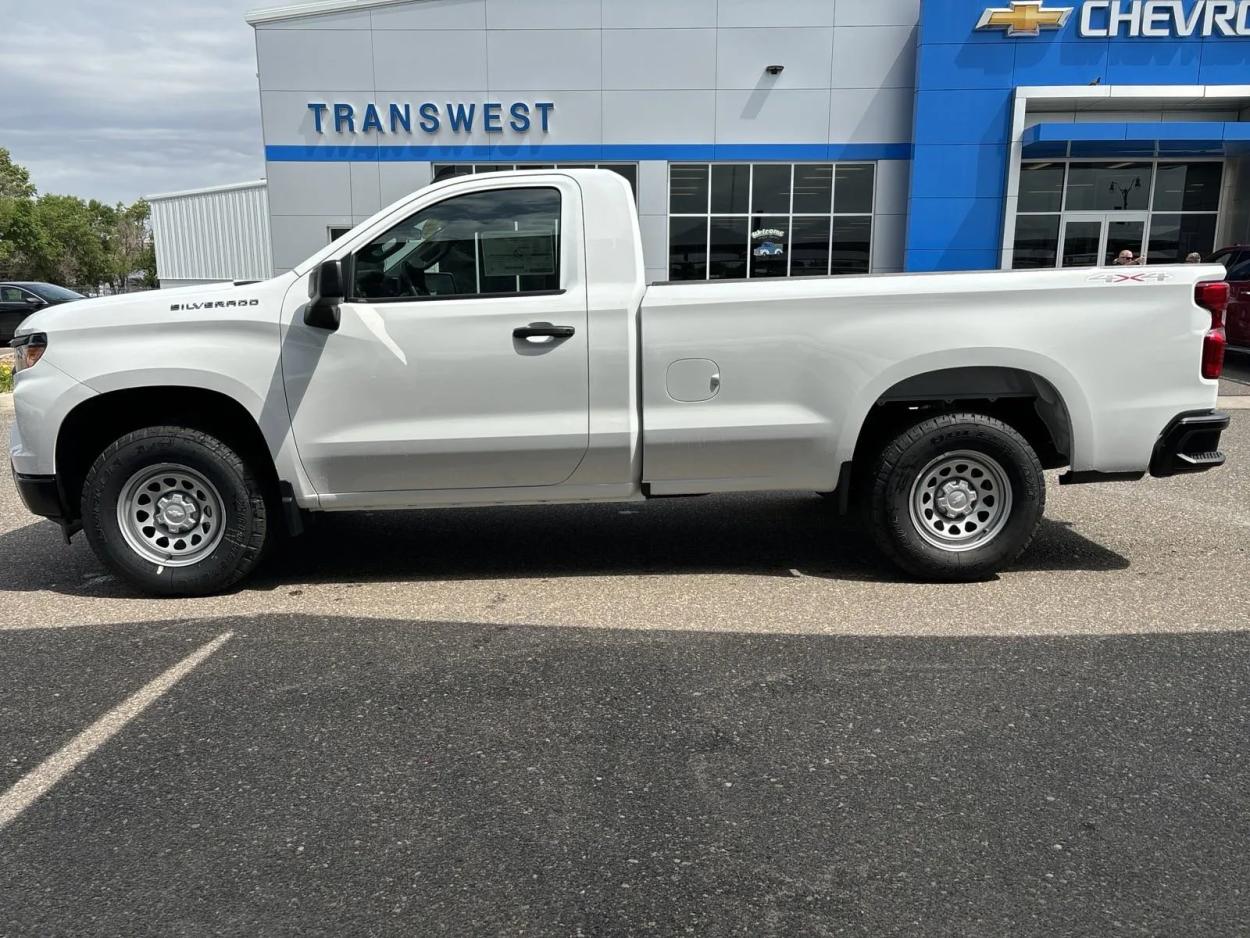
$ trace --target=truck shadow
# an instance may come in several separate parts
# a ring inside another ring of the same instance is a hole
[[[904,578],[876,552],[868,535],[848,519],[839,518],[831,501],[808,495],[769,494],[659,500],[645,503],[359,513],[319,516],[302,537],[283,541],[245,589],[274,589],[286,583],[459,580],[631,575],[731,574],[880,582],[900,581]],[[125,586],[107,577],[80,535],[67,550],[53,524],[40,523],[0,535],[0,590],[41,590],[94,595],[130,595]],[[1126,569],[1128,559],[1084,537],[1066,523],[1046,519],[1015,570],[1102,571]]]
[[[0,877],[6,923],[14,934],[54,934],[87,922],[98,934],[169,933],[622,935],[640,933],[773,936],[840,934],[903,935],[1239,934],[1250,913],[1245,881],[1250,763],[1243,756],[1250,706],[1237,688],[1250,666],[1250,635],[1226,632],[1163,635],[915,638],[620,630],[283,615],[0,632],[0,790],[6,789],[95,717],[209,639],[234,632],[222,648],[3,832]]]
[[[737,574],[784,577],[803,576],[855,581],[895,581],[903,577],[877,553],[868,534],[852,520],[839,517],[831,501],[808,495],[770,494],[663,500],[629,505],[573,506],[326,515],[305,538],[290,542],[271,564],[262,580],[450,580],[613,575]],[[1015,570],[1117,570],[1129,567],[1128,559],[1083,537],[1066,523],[1044,520],[1033,545]]]

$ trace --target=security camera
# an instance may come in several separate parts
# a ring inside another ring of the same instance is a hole
[[[770,65],[765,68],[766,73],[773,75],[779,75],[785,67],[781,65]]]

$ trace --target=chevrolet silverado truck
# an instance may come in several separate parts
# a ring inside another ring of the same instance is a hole
[[[913,577],[952,581],[982,580],[1009,565],[1027,548],[1044,510],[1044,469],[1065,468],[1064,483],[1137,479],[1210,469],[1224,462],[1217,445],[1229,418],[1215,411],[1228,293],[1221,265],[854,276],[646,284],[639,225],[629,185],[608,170],[539,170],[460,177],[425,188],[383,210],[288,272],[264,282],[219,284],[81,301],[37,312],[19,326],[11,460],[18,490],[30,511],[59,522],[68,539],[81,529],[103,563],[142,591],[171,596],[225,591],[250,573],[276,538],[299,533],[309,512],[611,501],[770,490],[826,493],[843,512],[858,508],[882,552]]]

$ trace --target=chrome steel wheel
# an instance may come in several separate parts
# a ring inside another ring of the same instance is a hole
[[[946,551],[963,552],[983,546],[1000,534],[1009,519],[1012,505],[1012,489],[1004,469],[996,460],[981,452],[962,450],[944,454],[929,462],[921,471],[912,487],[909,500],[911,520],[917,531],[929,544]]]
[[[168,463],[145,468],[131,476],[121,490],[117,510],[119,527],[126,542],[137,554],[154,563],[168,567],[190,567],[211,554],[221,541],[225,527],[224,503],[216,488],[200,473],[183,465]]]

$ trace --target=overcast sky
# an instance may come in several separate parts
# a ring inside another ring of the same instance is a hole
[[[4,43],[0,56],[0,145],[11,150],[14,159],[30,169],[39,191],[126,202],[153,193],[261,178],[264,174],[253,32],[243,19],[248,10],[281,5],[271,0],[3,0]]]

